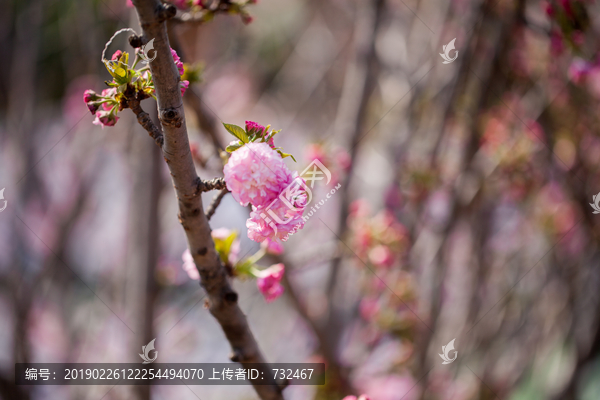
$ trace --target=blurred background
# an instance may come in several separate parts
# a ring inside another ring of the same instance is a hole
[[[275,140],[298,161],[285,160],[292,170],[301,171],[317,158],[328,168],[341,188],[285,244],[284,254],[263,259],[263,266],[282,261],[286,267],[284,296],[268,304],[252,281],[233,281],[252,329],[269,362],[326,362],[329,370],[325,387],[293,386],[284,390],[285,399],[341,400],[345,395],[366,393],[372,400],[567,399],[596,400],[600,398],[600,218],[589,204],[600,189],[600,76],[598,4],[590,0],[451,0],[261,0],[247,8],[254,20],[246,25],[238,15],[219,15],[207,24],[194,20],[183,1],[169,27],[170,41],[183,60],[201,69],[201,81],[191,85],[184,98],[192,152],[201,178],[223,176],[219,152],[231,139],[219,121],[241,125],[248,119],[283,130]],[[134,9],[124,0],[0,0],[0,184],[7,206],[0,214],[0,399],[258,399],[251,386],[66,386],[15,387],[14,362],[139,362],[140,347],[154,337],[161,362],[227,362],[230,348],[218,324],[203,306],[204,290],[181,269],[186,243],[169,174],[158,148],[127,109],[115,127],[96,127],[82,97],[86,88],[101,92],[110,76],[100,60],[103,46],[120,27],[140,30]],[[248,211],[227,195],[210,221],[212,228],[238,229],[242,255],[254,253],[260,246],[246,237]],[[454,363],[442,365],[441,349],[453,339],[458,356]],[[125,34],[117,37],[107,52],[132,51]],[[445,65],[442,46],[455,39],[457,59]],[[321,185],[312,192],[317,202],[332,188]],[[151,115],[157,112],[152,98],[141,103]],[[215,193],[204,194],[207,207]]]

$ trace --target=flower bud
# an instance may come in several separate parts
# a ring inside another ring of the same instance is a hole
[[[92,90],[86,90],[84,93],[83,99],[85,103],[87,103],[91,101],[94,101],[98,99],[98,97],[97,93]]]

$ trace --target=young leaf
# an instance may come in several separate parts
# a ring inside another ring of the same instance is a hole
[[[294,162],[297,162],[293,156],[294,155],[292,155],[288,153],[282,152],[281,150],[277,150],[277,151],[281,156],[283,158],[289,157],[288,156],[292,158]]]
[[[226,147],[226,151],[230,153],[231,153],[236,150],[243,146],[243,144],[239,143],[235,143],[231,145],[229,145]]]
[[[244,143],[248,143],[249,139],[244,129],[236,125],[223,123],[223,124],[227,131],[240,140]]]

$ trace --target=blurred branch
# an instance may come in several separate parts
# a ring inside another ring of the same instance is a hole
[[[226,272],[215,249],[210,227],[202,206],[201,193],[198,189],[200,179],[196,173],[189,146],[185,117],[179,85],[179,75],[171,55],[165,20],[174,15],[174,6],[161,4],[159,0],[133,0],[144,35],[144,42],[153,39],[157,57],[150,65],[158,100],[159,116],[164,134],[163,155],[169,168],[179,204],[179,219],[186,233],[189,248],[200,275],[200,281],[207,293],[210,312],[218,321],[231,345],[233,352],[231,359],[248,367],[253,363],[265,363],[264,358],[249,327],[245,316],[237,304],[238,296],[229,283]],[[261,385],[253,380],[254,388],[262,400],[283,400],[281,390],[272,380],[270,385]]]
[[[190,106],[194,113],[201,129],[212,141],[215,154],[220,160],[220,154],[226,147],[219,136],[218,131],[219,122],[207,105],[202,101],[202,93],[196,85],[192,84],[186,91],[184,97],[184,101]],[[172,47],[176,49],[182,60],[190,62],[181,45],[178,34],[172,27],[169,20],[167,24],[169,38],[173,43]]]
[[[220,159],[220,152],[224,150],[225,146],[220,139],[217,128],[218,122],[210,110],[203,101],[201,91],[194,85],[190,85],[183,99],[187,102],[194,112],[198,121],[200,128],[208,135],[212,142],[216,156]]]

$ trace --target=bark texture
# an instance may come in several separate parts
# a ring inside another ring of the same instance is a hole
[[[245,316],[237,304],[238,296],[231,286],[214,246],[208,221],[203,209],[201,201],[202,186],[195,170],[188,140],[182,99],[179,87],[179,74],[171,56],[165,21],[174,15],[175,10],[172,5],[161,4],[159,0],[133,0],[143,31],[143,44],[153,39],[157,56],[150,66],[154,81],[164,139],[162,147],[163,155],[170,171],[179,206],[179,219],[185,231],[191,253],[201,278],[201,284],[206,291],[209,302],[209,310],[221,326],[232,348],[231,360],[246,366],[252,363],[266,363],[249,327]],[[273,382],[271,385],[253,385],[262,400],[282,400],[281,389]]]

